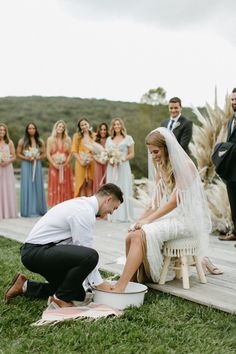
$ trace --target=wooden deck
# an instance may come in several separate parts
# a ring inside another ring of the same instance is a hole
[[[217,237],[211,236],[210,240],[211,246],[211,252],[210,257],[213,262],[224,271],[224,275],[207,275],[208,284],[200,284],[197,279],[196,273],[194,267],[190,267],[191,274],[190,281],[190,289],[185,291],[182,287],[181,281],[175,280],[169,282],[164,285],[152,284],[147,284],[152,288],[167,293],[201,304],[213,307],[220,310],[231,313],[236,314],[236,249],[234,246],[235,242],[229,241],[219,241]],[[128,227],[128,223],[112,223],[101,220],[96,223],[95,232],[95,247],[99,253],[100,257],[100,268],[120,275],[123,268],[122,262],[124,259],[124,242]],[[22,242],[24,241],[28,233],[38,219],[28,218],[19,218],[17,219],[9,219],[0,221],[0,235]]]

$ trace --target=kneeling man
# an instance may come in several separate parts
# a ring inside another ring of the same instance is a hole
[[[24,295],[30,298],[47,298],[52,295],[52,300],[61,307],[74,306],[73,301],[82,301],[86,298],[83,283],[86,278],[89,284],[98,288],[106,290],[111,287],[105,282],[104,282],[98,270],[97,265],[99,256],[97,252],[91,248],[93,241],[93,231],[96,219],[96,216],[104,217],[108,214],[112,214],[119,206],[123,201],[123,194],[119,187],[111,183],[102,186],[94,196],[90,197],[82,197],[69,200],[55,206],[46,213],[35,225],[26,240],[21,249],[21,258],[22,262],[26,268],[35,273],[42,275],[47,281],[47,283],[42,283],[28,280],[25,275],[18,273],[13,280],[12,285],[5,295],[5,300],[7,303],[13,298],[19,295]]]

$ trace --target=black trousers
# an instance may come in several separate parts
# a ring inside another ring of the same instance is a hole
[[[226,184],[227,190],[230,206],[232,216],[233,226],[234,226],[233,230],[233,234],[236,235],[236,181],[231,181],[233,182],[227,182]]]
[[[67,302],[74,300],[83,301],[85,297],[85,292],[82,284],[84,280],[88,275],[96,266],[98,262],[98,253],[93,249],[81,246],[73,245],[58,245],[51,243],[44,245],[38,245],[27,243],[21,247],[21,258],[22,262],[26,268],[35,273],[42,275],[49,283],[42,283],[28,280],[27,285],[25,296],[32,298],[48,298],[48,296],[55,294],[58,298]]]

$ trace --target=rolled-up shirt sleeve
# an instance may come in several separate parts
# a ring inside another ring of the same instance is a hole
[[[98,269],[98,267],[96,267],[87,277],[88,283],[92,286],[96,286],[102,283],[103,283],[103,278],[102,278],[100,273]]]

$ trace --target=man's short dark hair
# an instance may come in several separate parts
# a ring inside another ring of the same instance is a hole
[[[99,196],[103,196],[112,195],[113,196],[122,203],[123,203],[123,193],[120,188],[116,185],[112,183],[107,183],[100,187],[96,194],[101,195]]]
[[[182,107],[182,103],[180,98],[176,97],[172,97],[169,101],[169,103],[179,103],[180,107]]]
[[[236,88],[233,88],[232,93],[236,93]]]

